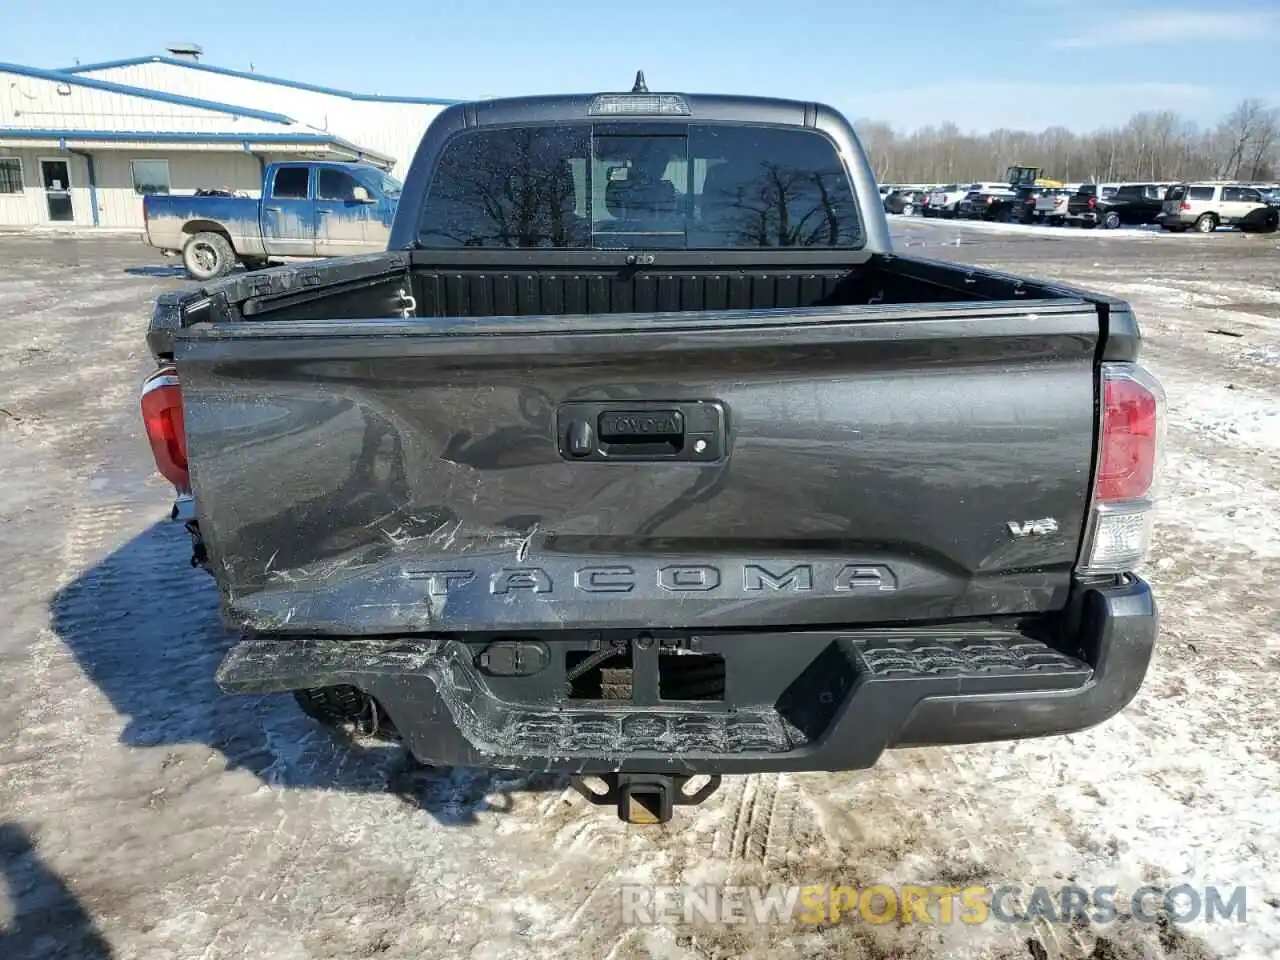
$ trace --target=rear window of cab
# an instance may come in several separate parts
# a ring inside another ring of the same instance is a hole
[[[637,126],[581,123],[550,127],[487,128],[460,133],[446,144],[429,188],[419,226],[418,245],[423,248],[687,249],[694,250],[781,248],[858,248],[864,242],[855,197],[846,169],[830,138],[813,130],[727,124],[666,123]]]

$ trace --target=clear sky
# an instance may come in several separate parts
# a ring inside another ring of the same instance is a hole
[[[1,0],[0,60],[52,68],[161,52],[175,40],[201,43],[209,63],[364,92],[460,98],[528,93],[629,89],[636,68],[645,69],[651,89],[765,94],[826,101],[855,118],[883,119],[902,129],[950,120],[966,130],[1010,126],[1036,129],[1058,124],[1086,130],[1122,121],[1139,109],[1175,109],[1200,122],[1214,122],[1242,97],[1256,96],[1280,106],[1280,0],[912,0],[452,0],[371,0],[227,0],[197,5],[115,0],[62,0],[44,5]]]

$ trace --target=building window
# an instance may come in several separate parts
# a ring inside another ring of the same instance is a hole
[[[15,194],[22,193],[24,188],[21,161],[15,157],[8,158],[0,156],[0,194]]]
[[[169,168],[167,160],[132,160],[131,164],[134,189],[136,194],[141,195],[170,194],[170,188]]]

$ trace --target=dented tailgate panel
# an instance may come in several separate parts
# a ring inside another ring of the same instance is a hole
[[[921,308],[806,310],[784,317],[719,315],[591,318],[591,332],[574,331],[572,318],[364,322],[244,323],[184,331],[176,343],[200,525],[230,618],[267,631],[342,634],[612,627],[778,626],[899,622],[1048,610],[1064,603],[1088,500],[1095,430],[1094,371],[1099,319],[1089,304],[1060,302],[928,312]]]

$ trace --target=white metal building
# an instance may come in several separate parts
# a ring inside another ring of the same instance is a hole
[[[148,193],[189,193],[200,187],[230,188],[258,195],[263,165],[273,159],[301,157],[365,160],[402,177],[426,126],[451,101],[358,94],[200,63],[198,46],[172,47],[169,54],[52,70],[0,63],[0,227],[142,228],[142,196]]]

